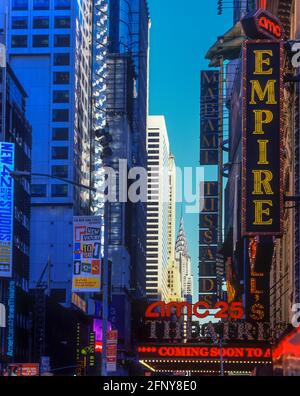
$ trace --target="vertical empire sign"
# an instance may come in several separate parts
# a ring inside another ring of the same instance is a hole
[[[211,182],[204,182],[203,187],[201,201],[203,203],[200,214],[199,227],[200,225],[199,236],[199,300],[204,300],[211,304],[216,303],[217,293],[217,274],[216,270],[217,250],[218,234],[217,236],[218,222],[218,181],[213,181]]]
[[[101,216],[75,216],[73,222],[74,226],[73,233],[74,244],[73,261],[73,269],[72,292],[100,292],[101,258]]]
[[[283,68],[283,45],[281,41],[257,40],[245,42],[243,50],[243,159],[242,204],[242,233],[245,238],[245,254],[247,287],[246,288],[246,317],[249,322],[268,322],[270,313],[269,288],[270,267],[273,251],[273,241],[271,237],[281,237],[283,229],[283,214],[282,161],[283,155],[282,132]]]
[[[243,52],[244,77],[243,108],[243,183],[242,206],[242,231],[244,236],[282,236],[283,207],[282,166],[283,149],[282,144],[282,100],[283,96],[282,71],[283,47],[281,41],[245,41]]]
[[[13,227],[14,205],[14,182],[11,173],[14,169],[14,143],[0,142],[0,277],[8,278],[12,276],[13,239]]]
[[[219,103],[219,71],[209,71],[201,71],[201,94],[200,107],[201,105],[200,114],[200,165],[218,165],[218,141]]]

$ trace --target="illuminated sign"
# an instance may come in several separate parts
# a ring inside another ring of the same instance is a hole
[[[81,310],[86,313],[87,311],[87,303],[76,293],[72,293],[72,304],[74,305]]]
[[[138,352],[148,356],[155,357],[175,357],[184,358],[188,357],[209,358],[220,358],[222,353],[223,358],[227,358],[258,359],[271,359],[271,349],[268,347],[263,348],[261,347],[229,347],[227,346],[222,348],[222,351],[219,347],[211,346],[196,346],[192,345],[180,346],[172,346],[168,345],[156,346],[147,345],[138,347]]]
[[[76,216],[73,221],[74,225],[74,241],[73,264],[73,269],[72,292],[100,292],[101,256],[101,216]]]
[[[10,376],[39,376],[39,364],[31,363],[13,363],[8,365],[8,371]]]
[[[218,141],[219,137],[218,133],[219,111],[219,71],[210,71],[201,71],[201,94],[200,107],[201,105],[200,114],[201,121],[200,142],[200,165],[216,165],[218,162]]]
[[[282,25],[279,19],[267,11],[260,9],[247,15],[243,18],[241,22],[245,33],[248,38],[255,39],[264,39],[279,40],[284,38],[284,30]]]
[[[95,344],[95,353],[102,353],[103,348],[103,344],[102,341],[96,341]]]
[[[244,236],[266,235],[275,236],[282,236],[283,216],[282,161],[283,156],[282,137],[282,109],[283,87],[282,82],[283,72],[282,67],[283,47],[281,42],[259,41],[245,41],[243,52],[244,76],[243,111],[243,161],[242,206],[242,232]]]
[[[13,357],[14,353],[15,335],[15,284],[14,280],[9,282],[8,295],[8,303],[7,301],[8,310],[7,329],[8,327],[7,334],[7,356],[12,357]]]
[[[116,330],[112,330],[107,333],[106,359],[106,366],[107,372],[115,372],[117,368],[117,353],[118,335],[118,331]]]
[[[217,271],[216,267],[217,259],[217,248],[218,236],[217,232],[218,228],[218,181],[208,181],[202,183],[200,196],[201,210],[199,217],[199,227],[200,225],[199,234],[199,299],[207,301],[210,304],[214,304],[217,299]]]
[[[224,301],[220,301],[216,303],[212,306],[205,301],[200,301],[195,304],[193,304],[186,302],[174,302],[166,303],[162,301],[151,303],[147,309],[145,313],[145,318],[159,318],[170,317],[174,315],[178,317],[185,316],[190,317],[194,316],[198,318],[203,319],[211,315],[212,315],[209,310],[213,309],[219,311],[213,314],[214,317],[220,319],[230,318],[233,319],[241,319],[244,315],[244,310],[241,302],[233,302],[230,304]]]
[[[0,142],[0,278],[3,277],[8,278],[12,276],[13,241],[13,229],[14,207],[14,181],[10,173],[14,170],[14,143]]]
[[[209,342],[214,341],[215,343],[222,339],[225,342],[232,340],[237,341],[259,341],[270,342],[272,330],[269,322],[247,322],[239,320],[225,319],[221,321],[213,323],[212,322],[202,323],[198,320],[196,321],[190,320],[186,321],[183,317],[176,320],[170,318],[162,319],[163,318],[145,320],[141,333],[140,340],[148,340],[181,341],[197,343],[202,342]]]
[[[247,284],[246,293],[246,320],[254,322],[264,322],[269,320],[270,310],[270,298],[269,300],[270,292],[269,284],[270,278],[270,269],[269,267],[272,260],[273,248],[273,241],[271,240],[269,244],[263,243],[258,241],[258,238],[249,238],[248,245],[247,270],[247,275],[246,279]]]
[[[95,334],[94,332],[90,332],[89,339],[89,367],[94,367],[95,365]]]

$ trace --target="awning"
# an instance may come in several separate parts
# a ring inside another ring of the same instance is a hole
[[[220,66],[220,57],[222,56],[224,60],[233,60],[238,58],[240,54],[243,42],[247,38],[245,36],[240,22],[237,22],[233,27],[222,36],[218,38],[218,39],[214,44],[208,51],[205,58],[210,60],[209,67],[216,67]]]

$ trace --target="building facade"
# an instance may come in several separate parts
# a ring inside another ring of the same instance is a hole
[[[175,159],[174,155],[170,154],[169,161],[169,172],[168,176],[169,188],[168,216],[168,295],[169,293],[168,301],[181,301],[182,297],[181,276],[180,269],[178,264],[175,260],[175,238],[176,216],[176,168]]]
[[[296,305],[299,301],[299,206],[296,200],[287,198],[299,196],[299,92],[298,85],[294,80],[298,78],[299,68],[294,66],[292,62],[294,54],[291,50],[292,43],[299,38],[299,5],[297,1],[268,0],[255,3],[257,7],[264,8],[279,19],[284,29],[284,37],[283,76],[285,80],[282,97],[283,101],[282,112],[283,121],[282,136],[283,143],[282,170],[282,184],[283,194],[286,198],[282,217],[283,227],[283,234],[278,237],[259,236],[243,237],[241,228],[242,216],[242,140],[241,131],[245,116],[242,105],[243,89],[242,58],[238,57],[227,64],[227,106],[229,110],[229,166],[228,179],[225,191],[225,241],[223,245],[225,260],[228,301],[242,301],[245,308],[245,318],[249,321],[264,321],[270,324],[273,353],[273,375],[299,375],[299,342],[297,338],[300,327],[292,320]],[[264,308],[258,316],[250,303],[251,294],[264,295],[261,305],[255,305],[260,309]],[[260,277],[264,272],[264,281],[253,280],[253,276]],[[235,9],[235,18],[240,19],[239,10]]]
[[[147,256],[146,279],[146,286],[147,296],[149,300],[162,300],[164,301],[168,299],[168,291],[167,278],[169,237],[168,233],[169,211],[169,156],[170,152],[168,135],[165,120],[163,116],[149,116],[147,138],[148,162],[148,192],[147,215]]]
[[[191,258],[189,254],[188,247],[187,239],[185,234],[183,218],[181,218],[179,230],[176,241],[175,248],[175,261],[178,265],[181,276],[181,280],[182,296],[183,300],[192,303],[193,295],[193,279],[191,263]]]
[[[72,227],[73,215],[90,214],[90,192],[55,179],[55,177],[66,179],[89,186],[91,185],[91,153],[90,115],[93,7],[93,2],[89,0],[79,1],[57,0],[42,1],[34,0],[9,0],[1,3],[1,7],[6,7],[7,15],[7,48],[9,62],[28,94],[27,118],[32,125],[33,146],[32,159],[32,180],[31,195],[32,213],[31,220],[30,287],[35,288],[45,263],[50,262],[51,268],[51,292],[56,295],[60,302],[70,304],[71,298],[72,252]],[[39,175],[50,175],[50,178]]]
[[[148,103],[148,71],[149,49],[149,32],[150,24],[148,4],[146,0],[133,0],[129,2],[124,0],[110,0],[109,5],[109,17],[110,21],[109,38],[109,52],[112,54],[127,54],[131,59],[133,66],[134,73],[133,80],[133,96],[131,99],[131,128],[132,138],[131,156],[130,161],[133,166],[147,168],[147,162],[146,137],[147,125]],[[137,298],[145,297],[146,253],[146,202],[140,201],[133,204],[131,210],[132,216],[130,249],[131,253],[132,277],[131,281]]]
[[[30,179],[26,177],[18,177],[13,181],[12,194],[4,190],[6,184],[2,183],[0,195],[0,219],[1,241],[7,240],[3,236],[8,225],[6,215],[9,201],[11,204],[11,216],[10,227],[12,235],[11,242],[11,255],[8,264],[7,257],[7,248],[1,242],[0,251],[0,303],[4,306],[5,326],[0,329],[0,372],[4,368],[3,364],[16,361],[27,362],[31,360],[32,308],[30,304],[29,289],[29,262],[30,240]],[[14,155],[11,169],[17,169],[27,172],[31,171],[31,152],[32,144],[31,127],[26,118],[26,106],[27,94],[8,64],[0,70],[0,88],[1,128],[0,133],[1,155],[1,165],[9,159],[5,144],[9,144],[7,151],[13,145]],[[8,274],[4,274],[7,263],[11,268]],[[13,178],[9,177],[10,182],[11,184]],[[2,170],[2,177],[6,174]]]

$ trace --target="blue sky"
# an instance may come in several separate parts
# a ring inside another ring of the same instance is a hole
[[[151,20],[150,57],[150,115],[164,115],[166,118],[171,150],[175,156],[177,167],[199,167],[199,126],[200,118],[199,114],[200,92],[200,70],[207,68],[208,63],[204,58],[209,47],[215,42],[216,38],[229,29],[232,24],[232,9],[224,10],[222,17],[217,15],[217,0],[189,0],[185,3],[181,0],[148,0]],[[197,282],[198,268],[198,226],[199,216],[195,214],[184,214],[185,227],[192,259],[194,278],[194,289],[198,290]],[[181,210],[181,205],[177,206],[177,219],[176,234],[178,229]],[[213,177],[213,169],[205,171],[208,179]],[[195,292],[193,297],[198,298]]]

